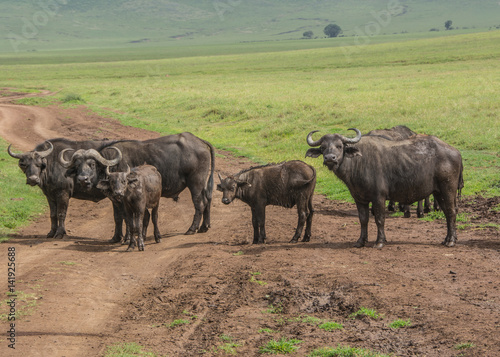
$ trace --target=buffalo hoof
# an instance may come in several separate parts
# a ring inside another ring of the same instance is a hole
[[[144,246],[139,246],[138,249],[140,251],[144,251]]]
[[[206,233],[208,231],[209,227],[205,226],[201,226],[198,230],[198,233]]]
[[[56,232],[56,230],[51,230],[51,231],[47,233],[46,237],[49,238],[53,238],[55,236]]]
[[[305,235],[304,238],[303,237],[302,242],[310,242],[310,236],[306,237]]]
[[[66,235],[66,231],[64,230],[62,231],[56,231],[55,236],[54,234],[53,238],[58,239],[62,239]]]
[[[404,218],[410,218],[411,217],[411,213],[409,212],[404,212]]]
[[[190,230],[192,229],[188,230],[185,234],[186,235],[194,235],[196,232],[196,230]]]
[[[160,237],[156,238],[155,236],[155,242],[157,243],[161,243],[161,238]]]
[[[454,247],[456,243],[454,240],[444,240],[442,244],[448,247]]]
[[[294,238],[292,238],[289,243],[297,243],[298,241],[298,239]]]
[[[123,237],[115,235],[115,236],[108,241],[111,243],[118,243],[122,242]]]
[[[384,243],[382,242],[378,242],[380,243],[376,243],[374,246],[374,248],[379,249],[383,248],[384,247]]]
[[[424,213],[420,211],[417,211],[417,217],[420,218],[424,217]]]
[[[361,248],[365,246],[366,242],[367,241],[357,241],[354,246],[356,248]]]

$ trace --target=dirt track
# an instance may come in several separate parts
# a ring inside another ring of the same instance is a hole
[[[296,211],[273,207],[267,209],[268,244],[262,246],[252,245],[250,209],[239,201],[225,207],[220,201],[221,195],[215,190],[212,212],[212,227],[207,234],[182,235],[190,225],[194,210],[188,193],[184,191],[178,203],[162,198],[159,219],[163,242],[157,245],[149,234],[145,252],[125,253],[125,246],[107,243],[113,232],[111,203],[71,200],[66,226],[69,235],[61,240],[45,239],[50,227],[48,211],[0,248],[1,276],[7,277],[7,247],[16,247],[16,289],[26,293],[25,314],[16,321],[16,351],[9,349],[5,339],[0,340],[0,356],[100,356],[112,343],[135,342],[158,354],[171,356],[224,355],[222,335],[230,335],[238,345],[237,354],[243,356],[259,356],[259,348],[273,338],[292,337],[303,341],[294,356],[305,356],[318,347],[348,345],[404,356],[500,356],[500,242],[499,231],[493,228],[462,230],[456,248],[446,248],[440,245],[446,233],[445,223],[388,217],[385,227],[389,242],[382,250],[351,248],[360,234],[355,205],[334,202],[317,195],[311,243],[288,244],[296,225]],[[9,97],[0,100],[0,135],[20,151],[32,150],[35,144],[54,137],[65,137],[76,140],[104,138],[152,139],[160,134],[121,125],[114,120],[96,116],[82,107],[74,109],[26,107],[7,103]],[[499,201],[477,198],[459,207],[477,215],[476,221],[500,223],[499,213],[489,210],[488,205]],[[218,151],[215,169],[223,174],[234,173],[252,164],[247,160]],[[344,329],[328,332],[296,318],[307,316],[343,323]],[[362,306],[375,309],[385,317],[378,320],[348,318]],[[395,330],[386,325],[397,319],[411,320],[412,327]],[[459,351],[453,346],[471,341],[475,348]],[[190,322],[173,328],[166,326],[179,318]],[[369,236],[372,243],[377,233],[371,218]],[[7,278],[1,278],[0,285],[1,294],[7,291]],[[264,312],[271,305],[280,309],[279,313]],[[278,331],[272,334],[259,332],[263,327]],[[9,329],[6,321],[0,321],[3,331]]]

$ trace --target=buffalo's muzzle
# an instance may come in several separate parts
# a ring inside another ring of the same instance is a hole
[[[27,178],[26,183],[27,184],[31,186],[35,186],[40,184],[40,180],[38,176],[34,175]]]

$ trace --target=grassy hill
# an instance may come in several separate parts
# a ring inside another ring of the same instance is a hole
[[[324,37],[323,30],[327,24],[336,23],[343,29],[343,36],[358,36],[358,40],[365,41],[379,35],[421,32],[431,36],[430,29],[445,31],[444,22],[452,19],[454,28],[464,32],[477,31],[499,26],[500,5],[497,0],[485,0],[473,3],[463,0],[319,0],[315,1],[295,0],[187,0],[180,2],[164,0],[115,0],[105,1],[43,0],[39,1],[23,0],[16,1],[0,0],[0,52],[21,52],[59,49],[166,46],[235,43],[249,41],[271,41],[302,38],[305,31],[313,31],[315,37]]]

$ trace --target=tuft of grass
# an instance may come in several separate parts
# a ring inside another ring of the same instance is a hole
[[[175,320],[169,324],[166,324],[166,326],[172,328],[183,325],[188,324],[191,322],[188,320],[182,319],[178,319],[176,320]]]
[[[277,305],[279,306],[275,306],[272,304],[270,304],[267,309],[262,312],[266,313],[275,314],[280,314],[282,313],[284,309],[280,302],[280,304]]]
[[[333,322],[325,322],[319,325],[318,324],[318,328],[322,329],[326,331],[340,330],[343,329],[343,325],[339,323]]]
[[[349,317],[354,319],[358,317],[363,317],[365,316],[376,320],[380,318],[383,318],[383,315],[377,313],[376,310],[372,309],[370,309],[363,307],[359,307],[361,308],[357,311],[349,315]]]
[[[236,348],[240,347],[243,345],[238,343],[233,342],[233,337],[225,334],[224,334],[220,336],[220,339],[225,342],[223,345],[217,347],[217,349],[223,351],[227,354],[230,354],[235,355],[237,351],[236,352]]]
[[[395,329],[407,327],[411,326],[411,322],[410,319],[406,320],[398,319],[387,325],[391,328]]]
[[[105,351],[104,357],[134,357],[138,356],[143,357],[157,357],[158,355],[152,352],[144,351],[144,347],[136,343],[121,343],[113,345],[107,347]]]
[[[256,283],[260,285],[267,285],[267,282],[266,282],[259,280],[256,279],[255,276],[260,276],[261,274],[261,272],[251,272],[251,277],[249,281],[252,282]]]
[[[259,352],[269,354],[286,354],[291,353],[295,351],[300,347],[296,346],[304,341],[296,339],[288,339],[283,337],[279,340],[273,340],[269,341],[266,345],[259,347]]]
[[[278,333],[278,331],[270,329],[271,328],[263,328],[258,330],[258,333],[262,333],[271,334]]]
[[[60,264],[70,266],[76,265],[76,263],[75,262],[67,261],[62,261],[58,263]]]
[[[339,345],[339,346],[334,348],[332,347],[325,347],[314,350],[307,357],[390,357],[390,355],[382,354],[377,353],[367,349],[357,348],[348,346],[344,346]]]
[[[471,342],[464,342],[466,343],[461,343],[456,345],[454,348],[457,350],[463,350],[473,348],[475,347],[475,344]]]
[[[244,252],[243,251],[239,251],[235,253],[233,253],[233,256],[240,256],[244,254]]]
[[[73,93],[69,93],[71,94],[68,94],[61,99],[62,103],[83,103],[87,102],[81,97],[81,95]]]

